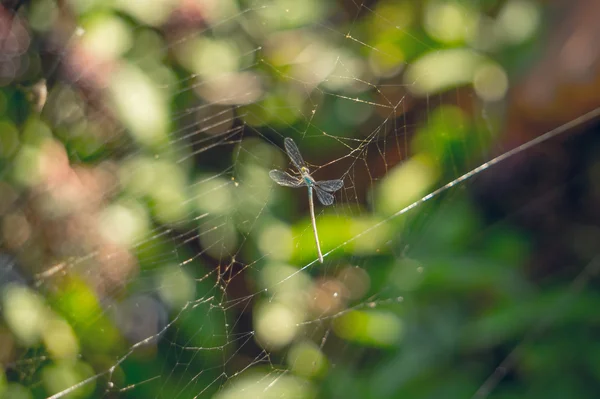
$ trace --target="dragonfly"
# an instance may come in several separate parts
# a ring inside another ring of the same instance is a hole
[[[298,171],[299,176],[293,176],[286,172],[275,169],[269,172],[270,178],[278,184],[282,186],[297,188],[305,186],[308,187],[308,197],[311,220],[317,249],[319,262],[323,264],[323,257],[320,246],[316,224],[313,199],[313,190],[315,193],[320,203],[326,206],[333,204],[334,200],[334,193],[343,187],[343,180],[339,179],[332,180],[316,181],[310,174],[310,172],[304,161],[298,148],[293,139],[287,137],[284,141],[284,146],[287,154],[293,164]]]

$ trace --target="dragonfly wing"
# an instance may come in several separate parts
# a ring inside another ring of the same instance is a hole
[[[306,165],[298,148],[292,138],[286,137],[284,141],[284,145],[287,153],[289,157],[292,162],[299,170]]]
[[[276,169],[269,171],[269,175],[273,181],[280,185],[288,187],[300,187],[304,184],[303,180],[298,179],[292,176],[285,172]]]
[[[337,191],[343,187],[343,181],[339,179],[335,179],[337,180],[329,180],[319,181],[315,182],[316,185],[323,190],[333,193],[333,192]]]
[[[322,204],[326,206],[333,204],[334,200],[334,196],[331,194],[321,189],[317,186],[315,186],[314,189],[318,198],[321,203]]]

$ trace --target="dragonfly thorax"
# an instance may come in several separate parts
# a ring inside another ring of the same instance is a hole
[[[310,176],[308,167],[303,166],[299,169],[302,177],[302,179],[307,186],[312,186],[314,183],[314,179]]]

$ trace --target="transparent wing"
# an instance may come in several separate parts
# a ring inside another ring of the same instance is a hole
[[[317,186],[314,186],[314,189],[318,198],[321,203],[322,204],[326,206],[333,204],[334,200],[334,196],[331,194],[321,189]]]
[[[278,184],[283,186],[290,187],[300,187],[304,185],[304,181],[300,179],[294,177],[285,172],[278,170],[271,170],[269,173],[270,178]]]
[[[343,181],[339,179],[334,180],[316,181],[315,184],[321,189],[332,193],[342,188],[343,186]]]
[[[306,165],[298,148],[292,138],[287,137],[284,141],[284,145],[287,153],[289,157],[292,162],[299,170]]]

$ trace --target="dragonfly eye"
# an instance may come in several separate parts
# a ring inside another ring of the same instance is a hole
[[[307,167],[301,167],[300,171],[303,173],[308,173],[309,171]]]

